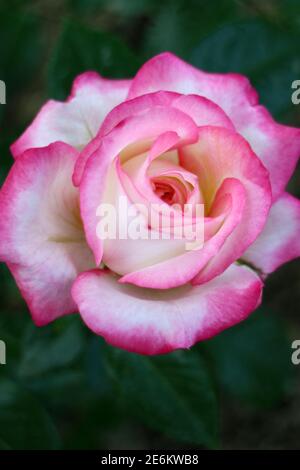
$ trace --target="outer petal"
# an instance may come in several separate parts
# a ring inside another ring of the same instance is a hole
[[[262,283],[258,276],[249,268],[242,266],[232,265],[227,271],[217,278],[202,286],[193,287],[189,285],[165,292],[141,289],[131,286],[120,285],[115,278],[107,271],[92,271],[81,275],[76,281],[72,290],[73,296],[79,308],[81,316],[88,327],[97,334],[103,336],[110,344],[133,352],[145,354],[159,354],[166,353],[178,348],[189,348],[198,341],[210,338],[225,329],[245,319],[258,305],[261,299]]]
[[[161,90],[165,90],[182,93],[203,95],[218,104],[227,114],[232,121],[237,131],[245,137],[269,171],[274,200],[282,193],[294,169],[300,154],[300,130],[276,123],[271,116],[263,106],[258,105],[258,97],[256,91],[252,88],[248,79],[242,75],[234,74],[216,74],[206,73],[195,68],[169,53],[163,53],[149,60],[140,70],[132,82],[128,96],[131,99],[143,94]]]
[[[252,244],[243,257],[243,259],[249,262],[266,274],[273,272],[276,268],[282,264],[300,256],[300,201],[287,193],[284,193],[275,203],[272,207],[269,215],[267,223],[263,231],[256,241]]]
[[[62,141],[71,145],[78,149],[82,149],[96,134],[101,124],[105,117],[112,108],[122,102],[126,97],[130,85],[130,81],[124,80],[107,80],[103,78],[95,72],[86,72],[76,78],[73,84],[71,95],[66,102],[62,102],[51,100],[44,105],[32,123],[22,135],[11,147],[12,154],[16,157],[29,148],[33,148],[45,146],[56,141]]]
[[[0,197],[0,260],[7,262],[26,301],[37,325],[43,325],[62,315],[75,311],[76,307],[71,297],[70,291],[72,283],[79,273],[94,266],[91,253],[85,241],[80,219],[78,190],[73,187],[71,177],[77,153],[72,147],[62,143],[56,143],[44,148],[29,150],[19,157],[13,166],[1,190]]]

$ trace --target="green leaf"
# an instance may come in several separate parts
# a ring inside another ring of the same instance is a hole
[[[85,364],[86,368],[88,384],[92,390],[96,393],[98,397],[104,396],[106,394],[111,394],[111,381],[108,375],[106,370],[104,358],[102,352],[102,342],[100,338],[93,334],[88,343],[88,346],[86,352]]]
[[[5,341],[6,349],[7,363],[4,368],[6,372],[10,372],[11,374],[15,374],[18,367],[20,359],[21,341],[25,327],[32,321],[27,314],[23,314],[13,305],[10,311],[5,311],[3,306],[0,313],[0,340]],[[14,288],[10,294],[9,291],[10,287],[16,287],[11,285],[15,281],[10,277],[8,279],[5,275],[8,271],[4,265],[0,265],[0,281],[2,289],[7,294],[14,295],[16,298],[16,292]],[[1,297],[3,301],[7,300],[1,291]],[[1,371],[1,365],[0,367],[0,373]]]
[[[260,309],[252,315],[246,321],[226,331],[204,344],[206,350],[212,358],[217,380],[222,387],[233,397],[257,406],[272,407],[282,400],[290,384],[292,368],[291,359],[291,348],[282,324],[274,313],[268,313]]]
[[[67,0],[67,3],[71,11],[81,15],[84,14],[96,14],[100,10],[102,13],[109,1],[105,0]]]
[[[45,410],[30,392],[23,389],[21,385],[3,376],[0,381],[0,448],[5,449],[15,449],[19,450],[26,449],[55,449],[59,447],[59,437],[51,419]]]
[[[0,79],[5,81],[7,88],[7,101],[9,100],[12,92],[23,90],[27,81],[35,75],[36,69],[41,52],[41,45],[39,35],[39,24],[37,18],[33,15],[24,13],[7,5],[0,5],[0,43],[1,47],[0,60]]]
[[[247,75],[261,94],[262,101],[273,113],[280,115],[291,107],[291,82],[300,75],[299,41],[295,36],[283,30],[279,30],[262,21],[250,20],[228,24],[216,30],[199,43],[191,53],[190,60],[197,67],[213,72],[235,72]]]
[[[162,2],[159,9],[153,16],[150,26],[146,32],[145,37],[145,47],[147,56],[151,56],[167,50],[172,52],[188,60],[191,51],[207,33],[222,22],[235,15],[236,5],[231,0],[218,0],[218,9],[214,2],[208,2],[205,0],[190,0],[187,4],[186,0],[171,0],[173,1]]]
[[[55,371],[60,368],[68,367],[78,359],[83,349],[85,342],[81,323],[76,318],[62,319],[57,329],[57,325],[51,325],[42,329],[39,329],[30,324],[23,340],[20,365],[19,366],[19,375],[23,378],[30,379]]]
[[[98,30],[91,30],[82,25],[68,21],[65,24],[60,38],[56,46],[49,69],[49,86],[51,96],[58,99],[64,99],[69,92],[72,82],[77,75],[88,70],[94,70],[108,78],[130,78],[137,70],[140,64],[134,55],[127,47],[124,42],[105,32]]]
[[[4,441],[1,438],[0,440],[0,450],[12,450],[10,446]]]
[[[13,0],[10,2],[0,2],[0,80],[4,80],[6,87],[6,105],[0,104],[0,122],[1,128],[0,151],[1,156],[0,181],[1,185],[12,163],[12,161],[9,151],[9,146],[16,138],[20,130],[19,125],[23,126],[22,118],[26,113],[24,103],[21,105],[21,109],[18,109],[18,103],[21,99],[22,93],[34,83],[36,83],[36,74],[41,57],[42,45],[40,34],[40,25],[37,18],[34,14],[27,14],[21,11],[21,2],[17,2]]]
[[[280,21],[281,24],[285,24],[289,29],[293,29],[297,33],[299,32],[300,20],[300,5],[299,0],[277,0],[277,21]]]
[[[122,403],[125,409],[149,426],[161,431],[169,437],[183,441],[209,447],[217,447],[217,423],[216,398],[206,365],[203,359],[192,351],[176,352],[164,356],[148,357],[125,352],[106,346],[104,350],[105,357],[109,371],[118,385]]]
[[[147,14],[151,13],[160,2],[160,0],[90,0],[69,0],[70,4],[74,10],[83,13],[89,14],[92,12],[97,12],[115,14],[120,15],[120,19],[125,20],[125,22],[129,18]]]

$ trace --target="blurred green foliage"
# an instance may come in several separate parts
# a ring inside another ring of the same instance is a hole
[[[299,398],[297,369],[290,364],[290,342],[300,336],[299,307],[299,265],[291,263],[267,279],[264,307],[242,324],[188,351],[152,358],[134,355],[110,347],[84,327],[78,316],[65,317],[40,330],[33,325],[25,305],[6,267],[0,266],[0,338],[7,344],[7,365],[0,367],[0,449],[66,449],[184,447],[260,447],[264,441],[268,447],[299,447],[299,435],[286,431],[296,426],[300,430],[300,417],[295,404]],[[164,50],[170,50],[199,67],[210,71],[243,73],[248,75],[260,93],[261,100],[280,121],[300,126],[300,108],[291,104],[291,81],[300,78],[300,3],[296,0],[239,1],[231,0],[64,0],[6,1],[0,0],[0,78],[7,83],[7,105],[0,106],[0,177],[2,182],[12,163],[9,146],[28,124],[47,97],[63,99],[67,96],[74,76],[87,69],[95,69],[107,77],[130,78],[147,58]],[[236,429],[232,434],[232,423],[240,424],[242,419],[247,429],[239,440]],[[299,171],[290,183],[290,191],[299,196]],[[284,425],[275,428],[276,416]],[[259,418],[265,423],[258,431]]]
[[[125,72],[128,77],[133,75],[141,64],[133,52],[119,39],[108,33],[88,28],[78,23],[67,21],[64,25],[50,62],[48,79],[50,95],[57,99],[64,99],[66,93],[70,88],[75,76],[87,70],[101,70],[101,74],[106,77],[117,78],[122,78]]]

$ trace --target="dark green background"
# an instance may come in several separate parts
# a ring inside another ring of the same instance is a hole
[[[0,366],[0,449],[86,449],[206,447],[217,448],[266,448],[287,449],[300,447],[300,366],[291,366],[291,341],[300,338],[300,289],[299,262],[292,262],[267,279],[263,307],[242,324],[191,350],[153,358],[126,353],[110,347],[83,326],[78,315],[64,318],[45,328],[34,328],[25,305],[6,267],[0,266],[0,338],[7,343],[7,366]],[[121,78],[131,77],[146,59],[163,50],[170,50],[197,66],[207,70],[220,72],[233,71],[247,74],[260,93],[261,100],[279,121],[300,127],[300,107],[291,104],[291,82],[300,78],[300,2],[296,0],[277,1],[191,0],[82,0],[8,1],[0,0],[0,78],[7,84],[7,105],[0,105],[0,177],[2,182],[12,163],[8,146],[25,128],[48,97],[64,100],[75,75],[87,69],[97,69],[103,76]],[[290,183],[290,191],[300,197],[299,171]]]

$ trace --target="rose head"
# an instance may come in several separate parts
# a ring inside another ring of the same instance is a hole
[[[86,72],[75,79],[70,98],[65,102],[48,101],[24,134],[11,147],[15,162],[1,190],[0,256],[8,265],[28,305],[35,324],[44,325],[61,316],[78,311],[89,328],[115,346],[143,354],[157,354],[190,347],[196,342],[210,337],[246,318],[260,304],[264,278],[282,264],[300,255],[300,202],[284,190],[295,168],[300,151],[300,130],[276,123],[266,109],[258,103],[258,96],[246,77],[235,74],[210,74],[196,69],[169,53],[164,53],[148,61],[131,81],[104,79],[94,72]],[[141,217],[142,237],[101,237],[98,228],[103,216],[99,210],[104,203],[114,208],[119,231],[127,232],[129,222],[117,202],[125,198],[133,218]],[[183,221],[182,215],[186,204],[192,209],[186,219],[189,228],[202,225],[203,243],[186,250],[187,235],[175,236]],[[140,208],[145,208],[157,216],[149,219]],[[198,204],[204,208],[199,214],[196,210]]]

